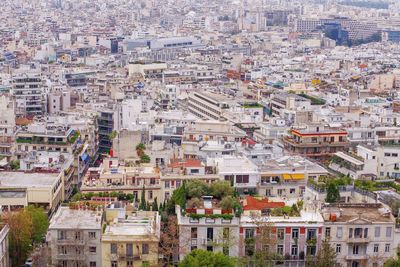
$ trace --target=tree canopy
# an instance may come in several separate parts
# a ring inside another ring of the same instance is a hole
[[[335,203],[340,201],[340,194],[338,186],[334,183],[330,182],[328,185],[327,189],[326,202],[331,203]]]
[[[191,251],[179,264],[178,267],[201,267],[205,266],[210,267],[232,267],[236,266],[236,260],[220,252],[214,253],[209,251],[201,250],[196,250]]]

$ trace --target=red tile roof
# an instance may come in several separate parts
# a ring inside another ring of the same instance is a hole
[[[244,202],[243,203],[243,209],[246,210],[259,210],[277,208],[282,208],[286,205],[285,204],[284,202],[270,202],[267,198],[260,200],[255,198],[251,196],[247,196]]]
[[[200,160],[194,159],[188,159],[186,160],[182,160],[184,161],[177,160],[173,162],[171,162],[168,166],[168,167],[173,168],[178,168],[185,167],[183,168],[192,167],[202,167],[202,162]]]

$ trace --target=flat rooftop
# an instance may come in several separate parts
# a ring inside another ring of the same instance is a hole
[[[68,207],[60,207],[57,212],[53,217],[50,222],[49,229],[97,229],[99,230],[103,227],[101,226],[102,220],[102,212],[95,211],[89,210],[83,210],[71,209]]]
[[[357,203],[353,204],[345,204],[331,205],[324,207],[322,211],[323,215],[325,221],[339,222],[349,222],[355,220],[366,220],[372,222],[386,222],[390,223],[395,221],[390,211],[381,204],[361,203]],[[336,219],[333,221],[330,217],[331,214],[336,214]]]
[[[0,172],[0,187],[20,187],[24,188],[47,187],[51,187],[58,178],[59,173],[35,173],[13,172]]]

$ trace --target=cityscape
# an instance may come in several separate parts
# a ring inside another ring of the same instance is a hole
[[[400,267],[400,1],[394,0],[0,0],[0,267],[327,267]]]

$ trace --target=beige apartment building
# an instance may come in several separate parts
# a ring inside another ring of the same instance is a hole
[[[337,254],[337,263],[347,267],[378,267],[383,266],[384,262],[391,258],[395,257],[397,252],[397,247],[395,243],[395,219],[389,210],[379,203],[354,203],[352,204],[328,204],[322,208],[322,214],[324,218],[325,238],[329,238],[331,245],[335,250]]]
[[[35,173],[13,172],[0,172],[0,205],[3,211],[6,210],[13,210],[21,208],[31,204],[42,207],[47,211],[49,215],[52,214],[63,200],[64,189],[63,174],[64,171],[60,172],[54,173]]]
[[[160,239],[160,217],[158,212],[140,211],[130,213],[123,209],[119,209],[119,212],[113,212],[114,208],[110,208],[105,212],[113,215],[107,216],[107,224],[101,240],[102,252],[102,266],[121,267],[125,267],[158,266],[158,246]]]

